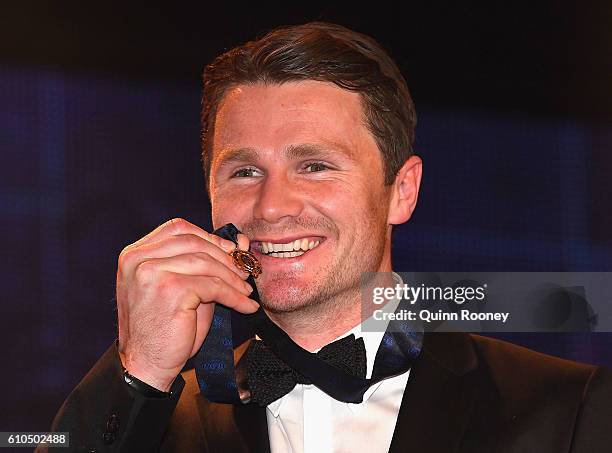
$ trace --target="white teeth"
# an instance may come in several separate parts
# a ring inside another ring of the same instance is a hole
[[[270,256],[280,258],[286,258],[299,256],[303,254],[305,252],[301,252],[294,251],[290,252],[274,252],[270,253]]]
[[[320,241],[316,241],[305,239],[298,239],[292,242],[285,244],[279,244],[268,242],[262,242],[261,247],[262,253],[277,257],[290,257],[299,256],[305,252],[314,248],[320,244]]]

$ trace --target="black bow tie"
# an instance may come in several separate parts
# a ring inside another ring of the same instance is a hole
[[[263,406],[267,405],[290,392],[298,384],[312,384],[312,381],[291,368],[268,348],[263,341],[253,340],[245,353],[247,368],[248,384],[251,395],[251,401]],[[317,353],[317,357],[340,370],[356,377],[365,378],[366,374],[366,353],[363,338],[356,339],[353,334],[335,341],[325,346]]]

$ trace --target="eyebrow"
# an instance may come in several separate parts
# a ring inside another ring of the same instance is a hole
[[[295,159],[318,158],[326,157],[340,152],[350,158],[352,155],[345,147],[332,144],[321,144],[303,143],[305,144],[293,145],[288,146],[284,151],[285,157],[289,159]]]
[[[259,154],[256,149],[252,148],[239,148],[237,149],[231,149],[227,151],[221,153],[219,160],[218,166],[221,167],[229,165],[233,163],[240,162],[252,162],[258,160]]]
[[[290,145],[283,150],[282,153],[286,159],[293,160],[312,158],[324,158],[339,152],[351,159],[354,158],[353,153],[343,145],[328,144],[302,143],[304,144]],[[223,167],[234,163],[255,162],[260,158],[257,149],[247,147],[228,150],[222,153],[219,159],[218,167]]]

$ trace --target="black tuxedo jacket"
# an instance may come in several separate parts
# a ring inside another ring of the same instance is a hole
[[[403,398],[390,449],[391,452],[448,453],[527,453],[595,453],[612,452],[612,375],[607,369],[558,359],[503,342],[479,336],[457,333],[426,334],[421,355],[412,369]],[[200,394],[193,370],[182,373],[173,386],[179,395],[166,399],[150,399],[136,394],[123,382],[121,362],[114,344],[64,402],[53,423],[53,431],[69,431],[71,451],[128,452],[152,451],[173,452],[270,452],[265,409],[255,405],[238,406],[208,402]],[[235,351],[237,360],[248,344],[243,344]]]

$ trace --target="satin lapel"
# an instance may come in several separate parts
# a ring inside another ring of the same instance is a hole
[[[209,453],[270,453],[266,409],[255,404],[240,405],[224,404],[210,402],[198,394],[198,410]],[[234,352],[234,360],[236,365],[252,340],[248,340],[236,348]]]
[[[427,333],[425,337],[421,355],[411,370],[410,375],[402,401],[389,453],[396,453],[409,451],[433,453],[450,453],[457,452],[469,421],[473,414],[478,393],[477,360],[470,337],[466,334],[444,333]]]

